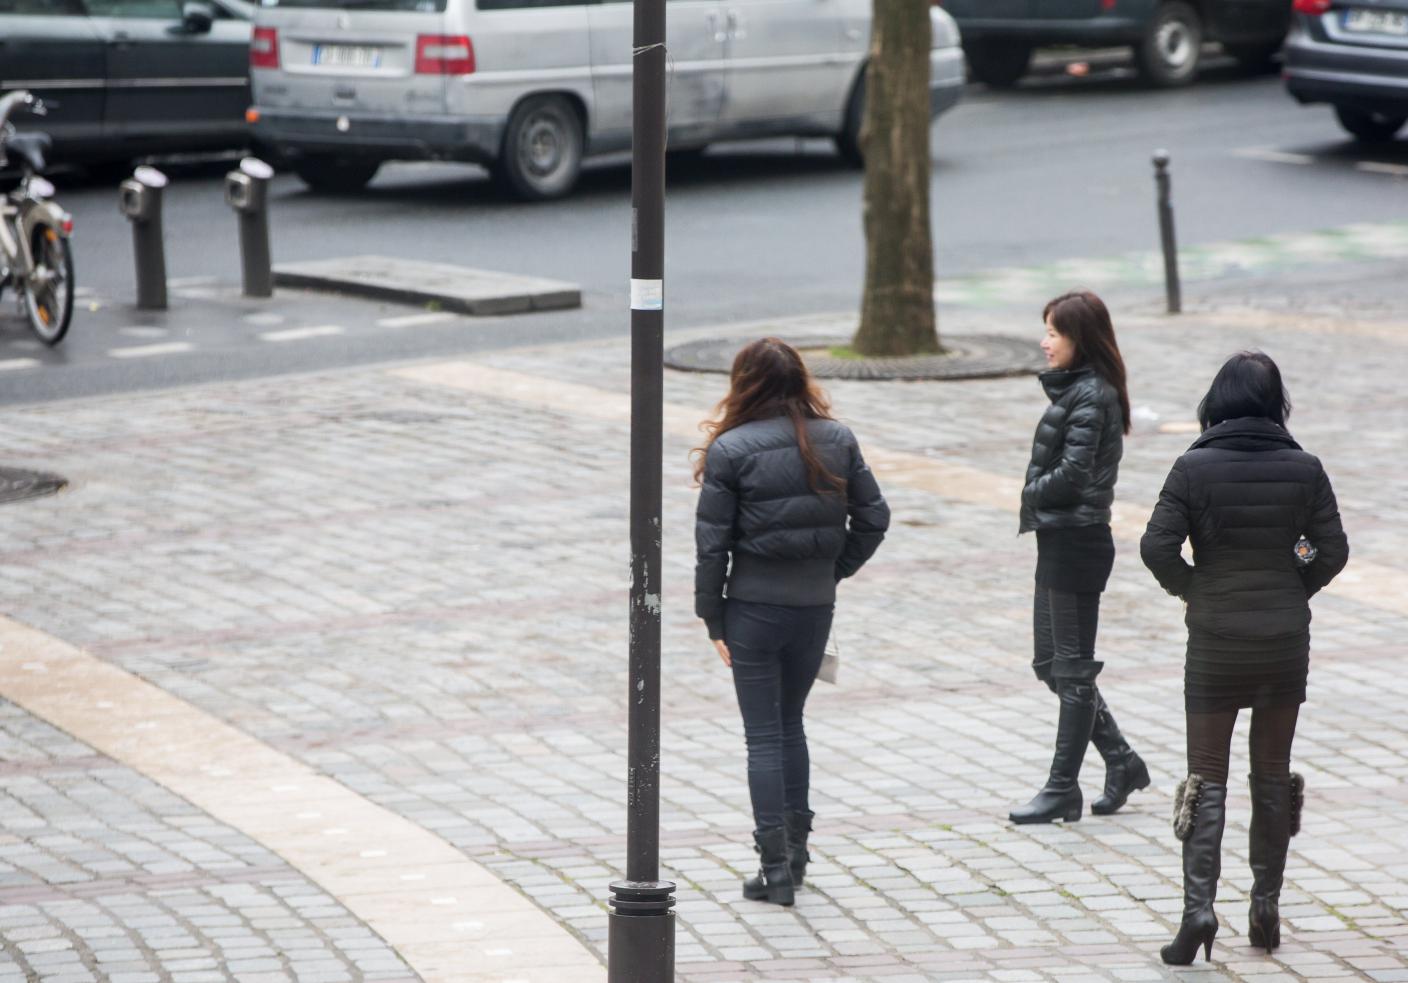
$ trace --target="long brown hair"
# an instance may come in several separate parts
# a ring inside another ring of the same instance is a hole
[[[792,421],[809,486],[814,493],[839,492],[845,488],[845,481],[828,470],[808,438],[807,420],[832,419],[828,399],[813,380],[797,350],[777,338],[768,337],[746,344],[737,354],[732,365],[729,392],[715,409],[715,418],[703,422],[700,426],[707,436],[704,446],[695,449],[694,479],[702,480],[707,450],[722,434],[751,421],[786,416]]]
[[[1075,366],[1088,366],[1116,389],[1123,417],[1123,433],[1128,434],[1131,429],[1131,414],[1126,371],[1116,340],[1110,314],[1104,302],[1091,291],[1072,291],[1056,297],[1047,303],[1043,312],[1043,321],[1049,320],[1059,333],[1072,341],[1075,351]]]

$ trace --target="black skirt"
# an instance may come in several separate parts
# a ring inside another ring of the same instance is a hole
[[[1077,527],[1036,530],[1038,556],[1036,570],[1036,585],[1043,588],[1073,593],[1100,593],[1105,590],[1115,557],[1115,547],[1110,527],[1107,523]]]
[[[1190,629],[1185,664],[1185,708],[1187,713],[1212,713],[1240,709],[1297,705],[1305,701],[1310,639],[1308,632],[1295,636],[1270,639],[1234,639]]]

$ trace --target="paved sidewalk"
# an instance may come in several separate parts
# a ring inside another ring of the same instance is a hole
[[[722,393],[722,377],[670,375],[667,382],[663,856],[678,886],[680,980],[1375,979],[1408,981],[1408,677],[1408,529],[1399,517],[1408,411],[1401,384],[1408,330],[1389,267],[1362,263],[1372,291],[1244,282],[1168,320],[1144,298],[1115,307],[1138,419],[1120,482],[1119,556],[1102,623],[1103,689],[1156,778],[1120,815],[1061,827],[1009,827],[1004,813],[1040,784],[1056,706],[1028,671],[1031,539],[1016,537],[1014,491],[1043,399],[1033,378],[956,383],[830,385],[839,414],[855,427],[896,511],[893,536],[838,603],[842,682],[817,690],[809,718],[814,770],[815,876],[792,911],[741,901],[737,887],[752,860],[741,732],[730,683],[690,614],[693,427]],[[623,868],[627,348],[613,342],[11,409],[0,423],[6,465],[39,465],[74,482],[59,497],[0,508],[0,610],[69,653],[75,646],[118,673],[100,688],[148,685],[177,718],[209,720],[250,742],[215,764],[252,785],[264,754],[337,783],[352,809],[373,809],[442,843],[553,918],[543,939],[572,938],[604,956],[607,885]],[[432,962],[372,931],[387,902],[328,888],[316,865],[285,845],[294,822],[253,824],[196,795],[189,770],[148,775],[196,734],[71,738],[94,723],[43,687],[15,683],[32,663],[6,635],[0,674],[0,979],[564,979],[549,969],[466,970],[449,947]],[[1285,946],[1271,959],[1245,946],[1246,792],[1233,782],[1214,962],[1169,972],[1156,955],[1178,920],[1180,871],[1167,817],[1182,758],[1180,611],[1141,568],[1133,542],[1170,462],[1188,444],[1194,404],[1223,356],[1241,346],[1262,346],[1280,360],[1297,404],[1291,428],[1333,476],[1355,553],[1344,581],[1317,600],[1311,689],[1295,754],[1308,786],[1305,828],[1294,842],[1283,905]],[[945,320],[945,331],[1037,332],[1035,310],[966,308]],[[117,701],[83,687],[71,700]]]

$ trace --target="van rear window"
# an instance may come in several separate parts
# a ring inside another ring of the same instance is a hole
[[[305,8],[435,13],[445,11],[447,0],[261,0],[263,6],[270,7]]]

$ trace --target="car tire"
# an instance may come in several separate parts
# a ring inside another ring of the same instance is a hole
[[[1239,45],[1223,45],[1224,49],[1248,72],[1263,73],[1272,71],[1275,66],[1275,58],[1282,48],[1282,42],[1279,40],[1274,43]]]
[[[1342,127],[1359,141],[1374,144],[1391,142],[1408,120],[1408,116],[1368,112],[1337,105],[1335,112]]]
[[[377,173],[381,162],[376,160],[352,159],[327,156],[300,157],[291,164],[293,170],[306,185],[314,191],[338,194],[350,193],[363,189]]]
[[[963,47],[971,77],[991,87],[1003,89],[1013,87],[1028,72],[1033,52],[1032,46],[1019,43],[988,42],[973,42]]]
[[[860,140],[861,129],[864,119],[866,88],[865,69],[863,68],[853,87],[848,101],[843,123],[843,129],[834,139],[839,154],[842,160],[853,167],[864,169],[864,157]]]
[[[1165,0],[1156,9],[1147,26],[1144,38],[1134,49],[1135,61],[1140,72],[1147,82],[1157,87],[1171,87],[1190,83],[1196,78],[1201,58],[1203,26],[1197,10],[1182,0]]]
[[[545,95],[526,98],[513,111],[506,129],[500,157],[494,168],[495,175],[508,192],[521,200],[538,201],[559,198],[570,192],[580,176],[584,147],[583,123],[577,109],[563,96]]]

